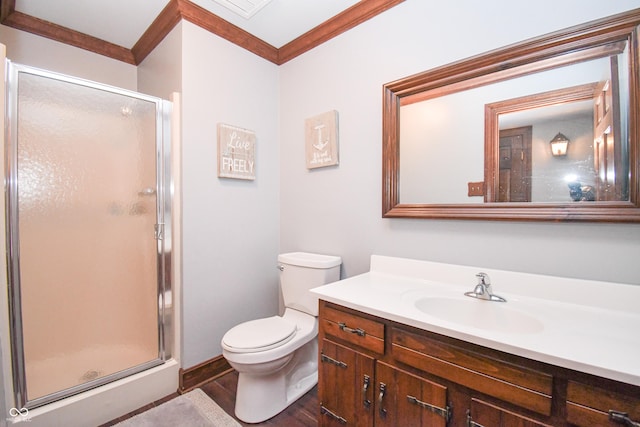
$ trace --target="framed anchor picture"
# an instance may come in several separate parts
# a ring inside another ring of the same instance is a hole
[[[338,112],[334,110],[309,118],[305,120],[306,165],[308,169],[337,165],[339,161],[338,154]]]

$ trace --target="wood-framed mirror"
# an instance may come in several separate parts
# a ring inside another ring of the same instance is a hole
[[[383,88],[383,166],[382,217],[437,218],[499,220],[640,222],[640,56],[638,47],[640,32],[640,8],[532,39],[388,83]],[[550,147],[555,137],[567,139],[567,154],[560,155]]]

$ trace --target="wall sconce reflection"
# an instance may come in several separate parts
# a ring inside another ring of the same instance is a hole
[[[569,142],[569,140],[566,136],[559,132],[550,142],[551,149],[553,156],[557,157],[562,156],[566,156]]]

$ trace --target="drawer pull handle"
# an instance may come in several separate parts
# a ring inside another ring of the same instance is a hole
[[[411,403],[419,406],[444,418],[448,423],[451,417],[451,409],[447,406],[446,408],[442,408],[419,400],[413,396],[407,395],[407,400]]]
[[[378,399],[379,413],[381,417],[386,417],[387,411],[387,410],[383,408],[383,399],[386,393],[386,384],[381,382],[379,385],[379,391],[380,391]]]
[[[366,334],[364,330],[359,328],[355,329],[346,326],[346,324],[342,322],[338,323],[340,330],[356,334],[359,336],[364,337]]]
[[[341,417],[328,409],[322,405],[321,406],[321,414],[325,414],[334,419],[338,421],[342,424],[347,424],[347,420],[345,418]]]
[[[640,427],[640,422],[636,422],[630,419],[627,413],[613,410],[609,410],[609,419],[617,423],[622,424],[628,427]]]
[[[371,401],[367,398],[367,392],[370,385],[370,378],[368,375],[364,375],[363,384],[363,402],[364,406],[368,409],[371,405]]]
[[[347,364],[341,361],[332,358],[322,353],[321,356],[321,361],[323,362],[327,362],[337,366],[341,368],[347,368],[348,366]]]
[[[484,426],[476,422],[472,419],[470,410],[467,410],[467,420],[466,427],[484,427]]]

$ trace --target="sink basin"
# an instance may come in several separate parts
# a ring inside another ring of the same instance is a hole
[[[508,333],[526,333],[530,334],[540,332],[545,328],[541,321],[530,315],[517,309],[510,308],[508,304],[488,301],[471,298],[424,297],[415,301],[415,308],[428,315],[445,321],[475,328]]]

